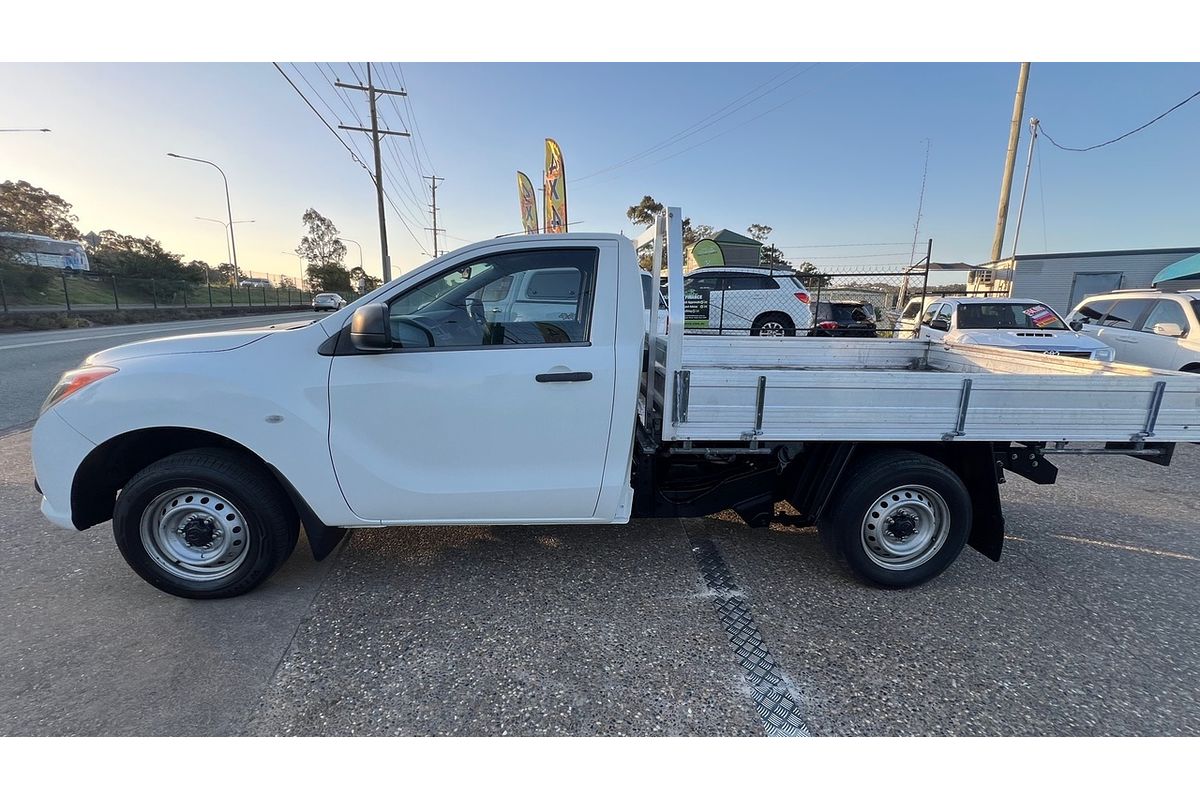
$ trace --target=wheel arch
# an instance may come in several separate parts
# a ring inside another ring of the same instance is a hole
[[[96,446],[81,463],[72,481],[71,494],[72,521],[77,529],[83,530],[112,519],[117,493],[139,471],[157,461],[175,453],[201,448],[215,448],[233,452],[257,465],[270,475],[283,489],[304,527],[315,557],[319,560],[328,555],[342,538],[344,530],[325,525],[286,477],[274,466],[243,444],[211,431],[184,427],[163,426],[139,429],[122,433]]]

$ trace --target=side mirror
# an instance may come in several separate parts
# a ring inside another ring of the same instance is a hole
[[[1166,322],[1157,323],[1152,327],[1152,332],[1157,335],[1171,337],[1179,337],[1183,335],[1182,327],[1178,323]]]
[[[947,320],[935,318],[928,323],[931,328],[944,332],[948,332],[950,328],[950,324]]]
[[[392,342],[389,317],[389,306],[384,303],[366,304],[357,309],[353,315],[350,328],[351,343],[356,350],[367,352],[380,352],[392,349]]]
[[[1069,322],[1069,327],[1074,331],[1079,332],[1083,330],[1083,324],[1082,320],[1076,319]]]

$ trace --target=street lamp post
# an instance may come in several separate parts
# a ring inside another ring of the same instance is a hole
[[[299,287],[303,292],[304,282],[304,276],[303,257],[300,253],[293,251],[280,251],[284,254],[298,257],[299,275],[300,280]]]
[[[213,222],[222,225],[225,229],[226,234],[227,256],[227,262],[232,264],[229,240],[230,224],[224,221],[212,218],[195,217],[197,220]],[[253,223],[257,220],[237,220],[232,223],[237,224]]]
[[[234,222],[232,216],[230,197],[227,178],[221,168],[213,162],[202,159],[180,155],[173,153],[167,153],[167,156],[190,161],[207,164],[217,169],[222,176],[225,188],[227,203],[227,209],[229,224],[228,230],[231,249],[232,262],[235,270],[235,281],[240,275],[240,271],[238,267],[236,251],[236,244],[233,227]]]
[[[358,266],[361,275],[363,272],[363,253],[361,243],[355,240],[344,237],[339,237],[342,241],[354,243],[358,248],[360,257]],[[357,290],[362,293],[362,289]]]

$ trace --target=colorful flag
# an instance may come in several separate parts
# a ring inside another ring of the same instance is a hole
[[[547,233],[562,233],[568,230],[565,174],[562,153],[557,143],[552,139],[546,138],[545,145],[544,211]]]
[[[525,234],[535,234],[539,232],[537,205],[535,192],[530,179],[523,172],[517,171],[517,178],[521,218]]]

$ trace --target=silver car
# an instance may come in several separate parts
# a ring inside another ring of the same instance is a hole
[[[324,310],[331,311],[335,311],[339,310],[346,305],[345,299],[340,295],[336,293],[322,293],[315,296],[312,301],[312,307],[314,311],[319,311]]]

